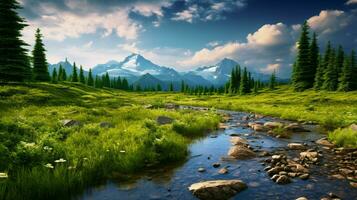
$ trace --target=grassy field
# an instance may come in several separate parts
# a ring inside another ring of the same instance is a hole
[[[295,93],[285,85],[274,91],[263,91],[259,94],[242,96],[234,95],[191,96],[180,93],[148,92],[137,93],[106,89],[96,89],[77,84],[69,83],[57,84],[34,83],[27,85],[0,86],[0,177],[8,176],[8,178],[0,178],[0,199],[63,199],[105,179],[124,174],[133,173],[150,166],[182,160],[187,156],[187,147],[193,138],[201,136],[210,129],[215,129],[221,119],[213,112],[206,112],[162,109],[165,103],[172,103],[251,112],[300,121],[309,121],[319,123],[326,131],[330,131],[329,138],[339,146],[357,147],[357,133],[349,129],[339,129],[357,122],[357,92],[342,93],[338,92],[317,92],[312,90],[299,93]],[[166,116],[174,119],[174,123],[160,126],[156,122],[157,116]],[[62,120],[70,119],[80,123],[78,126],[64,127]],[[148,104],[158,109],[145,109]],[[102,128],[101,123],[110,126]]]
[[[184,105],[201,106],[205,107],[239,111],[243,111],[250,112],[272,116],[290,120],[295,120],[301,122],[310,122],[317,123],[322,126],[322,131],[329,135],[329,139],[339,146],[352,147],[357,148],[357,132],[348,128],[344,128],[354,123],[357,124],[357,92],[332,92],[308,90],[303,92],[295,92],[288,86],[281,86],[276,90],[263,90],[257,94],[243,95],[245,96],[235,95],[225,95],[197,96],[185,95],[180,93],[172,94],[163,93],[159,94],[147,93],[133,94],[135,100],[142,103],[157,103],[170,102]]]
[[[195,138],[212,129],[216,128],[221,118],[212,112],[186,111],[182,110],[174,111],[163,109],[145,109],[143,104],[133,100],[137,97],[132,93],[106,89],[100,90],[76,84],[67,83],[55,85],[42,83],[25,85],[0,86],[0,170],[6,178],[0,178],[0,199],[67,199],[70,195],[78,193],[85,188],[102,180],[123,174],[133,173],[146,167],[153,166],[167,162],[176,162],[186,158],[188,144]],[[156,122],[157,116],[166,116],[175,120],[172,124],[160,125]],[[75,120],[79,125],[66,127],[62,124],[65,119]],[[158,108],[164,104],[156,104]]]

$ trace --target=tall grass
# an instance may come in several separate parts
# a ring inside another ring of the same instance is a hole
[[[357,148],[357,131],[355,131],[350,128],[339,128],[332,132],[330,132],[328,136],[329,140],[333,141],[337,146],[344,147]]]
[[[55,85],[38,83],[29,85],[0,86],[0,109],[0,130],[0,159],[1,163],[0,172],[7,171],[10,178],[0,180],[0,199],[67,199],[89,186],[111,177],[115,174],[126,174],[136,172],[146,167],[152,166],[167,162],[175,162],[184,159],[187,154],[187,147],[193,137],[200,134],[209,129],[215,129],[220,118],[214,113],[206,113],[195,111],[170,111],[163,109],[144,109],[142,103],[134,102],[135,94],[110,90],[100,90],[69,83]],[[156,123],[157,116],[166,116],[174,119],[174,123],[160,126]],[[64,127],[62,122],[65,118],[80,121],[80,126]],[[99,126],[102,121],[112,125],[108,128]],[[181,129],[176,128],[179,122]]]

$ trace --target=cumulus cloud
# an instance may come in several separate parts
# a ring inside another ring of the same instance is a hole
[[[320,33],[320,35],[333,33],[340,30],[345,27],[349,25],[351,19],[344,11],[336,10],[324,10],[319,13],[319,15],[311,17],[312,18],[308,19],[308,23],[313,30]]]
[[[281,66],[281,64],[277,63],[273,64],[269,64],[264,68],[263,68],[259,70],[264,73],[269,73],[269,74],[274,72],[274,71],[278,73],[279,73],[279,69]]]
[[[246,42],[238,42],[234,41],[219,45],[206,47],[193,53],[191,57],[181,60],[179,63],[184,66],[192,66],[196,67],[215,64],[225,57],[233,58],[253,70],[265,73],[270,73],[275,70],[277,70],[278,75],[282,77],[289,77],[291,70],[291,64],[296,54],[297,43],[296,42],[301,29],[301,25],[296,25],[288,26],[282,23],[268,24],[264,25],[254,32],[247,35]],[[337,42],[339,38],[346,38],[346,34],[352,31],[349,35],[354,35],[357,18],[354,12],[347,12],[335,10],[324,10],[319,13],[320,14],[307,19],[313,31],[317,32],[320,44],[324,44],[333,37]],[[343,44],[348,44],[351,42],[340,42]]]
[[[134,12],[146,17],[156,16],[156,21],[152,22],[154,26],[158,27],[163,16],[162,8],[172,5],[167,1],[157,1],[151,2],[131,1],[130,3],[122,1],[115,1],[105,2],[89,0],[75,0],[49,1],[39,0],[35,2],[34,0],[22,0],[21,4],[25,7],[21,12],[27,19],[30,26],[25,31],[25,39],[32,37],[35,27],[41,28],[45,37],[50,40],[62,41],[67,38],[77,38],[85,34],[89,34],[104,30],[104,37],[114,33],[119,37],[129,40],[137,39],[138,35],[143,29],[140,23],[130,18],[130,13]]]
[[[276,45],[283,44],[287,43],[290,40],[288,27],[284,24],[282,23],[279,23],[275,24],[267,24],[262,26],[259,30],[254,33],[247,36],[248,43],[253,44],[265,46]]]
[[[29,20],[29,26],[24,30],[25,38],[28,37],[28,34],[33,34],[35,28],[40,27],[46,39],[53,40],[62,41],[67,38],[77,38],[84,34],[96,33],[99,30],[104,30],[103,36],[108,36],[114,32],[120,37],[129,40],[136,39],[140,30],[141,30],[142,26],[129,18],[128,15],[128,11],[124,9],[116,9],[111,13],[103,15],[96,13],[89,13],[85,15],[78,15],[72,12],[54,11],[47,15],[42,15],[41,17],[34,20]]]

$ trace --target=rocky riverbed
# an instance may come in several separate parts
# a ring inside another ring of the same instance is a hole
[[[195,141],[190,147],[191,156],[184,163],[171,166],[156,167],[135,176],[130,177],[128,181],[109,181],[105,185],[88,190],[80,199],[214,199],[293,199],[357,199],[357,149],[336,148],[325,139],[325,135],[319,133],[319,127],[310,123],[300,124],[270,117],[246,113],[226,111],[220,111],[224,117],[226,121],[220,125],[220,130],[214,132],[202,139]],[[183,109],[201,109],[185,107]]]

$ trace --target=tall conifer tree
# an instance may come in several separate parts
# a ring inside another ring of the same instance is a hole
[[[37,28],[36,34],[36,38],[34,48],[32,52],[33,58],[32,57],[33,63],[33,70],[34,80],[39,81],[50,81],[50,78],[48,70],[48,66],[46,58],[44,45],[42,39],[42,35],[39,28],[38,30]]]
[[[345,57],[343,65],[343,67],[339,81],[339,85],[338,90],[341,91],[351,91],[352,89],[353,76],[352,75],[352,69],[351,62],[349,57]]]
[[[309,31],[309,27],[307,23],[307,21],[305,21],[302,27],[302,30],[300,38],[298,43],[298,47],[297,62],[294,70],[292,71],[294,72],[293,77],[293,86],[295,91],[302,91],[306,89],[311,88],[313,85],[313,79],[311,80],[311,71],[310,56]],[[315,75],[313,74],[312,74],[313,77]]]
[[[58,81],[63,81],[62,78],[62,65],[60,64],[58,71]]]
[[[324,77],[323,78],[325,70],[323,60],[321,55],[320,54],[319,59],[318,66],[316,71],[314,85],[314,89],[317,90],[321,89],[322,85],[323,85]]]
[[[352,70],[352,78],[353,76],[352,85],[352,90],[357,90],[357,69],[356,54],[355,50],[352,50],[350,57],[350,61],[351,65],[350,63]]]
[[[52,80],[51,78],[52,83],[57,83],[58,81],[58,76],[56,68],[54,68],[52,74]]]
[[[90,68],[89,70],[87,82],[87,85],[90,86],[94,86],[94,81],[92,73],[92,71]]]
[[[344,51],[341,45],[339,45],[337,53],[336,62],[336,70],[339,77],[344,67],[344,60],[345,56],[344,55]]]
[[[249,86],[248,73],[246,67],[245,67],[243,71],[243,72],[240,85],[240,94],[242,95],[246,94],[250,92],[249,90]]]
[[[23,47],[28,45],[21,39],[21,31],[26,25],[23,19],[17,14],[16,10],[21,8],[19,4],[16,0],[1,0],[0,3],[0,81],[20,81],[20,82],[31,79],[31,70],[26,48]]]
[[[333,50],[332,48],[330,56],[329,63],[325,71],[324,78],[324,82],[322,87],[324,90],[333,91],[337,90],[338,84],[338,74],[336,64],[336,56],[334,48]]]
[[[317,40],[317,36],[315,32],[313,35],[313,37],[310,46],[310,53],[309,57],[310,65],[310,73],[308,77],[309,80],[308,80],[311,84],[310,86],[312,87],[314,84],[315,78],[317,71],[318,66],[319,68],[319,49]]]
[[[80,66],[79,81],[80,83],[85,84],[85,79],[84,72],[82,66]]]
[[[72,78],[71,81],[74,82],[78,82],[78,77],[76,63],[74,63],[73,66],[72,74]]]

